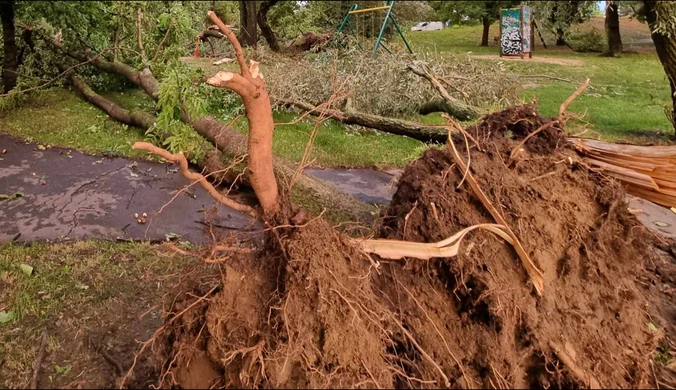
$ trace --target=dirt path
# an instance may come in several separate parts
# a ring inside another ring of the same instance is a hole
[[[163,240],[167,234],[174,233],[193,243],[201,243],[207,240],[204,230],[205,210],[216,207],[217,213],[213,221],[225,231],[235,231],[249,229],[253,220],[246,215],[216,203],[199,185],[193,185],[188,191],[176,196],[175,200],[158,215],[156,213],[182,189],[191,183],[176,172],[176,166],[145,161],[87,155],[80,152],[59,148],[40,149],[38,145],[25,143],[12,137],[0,135],[0,150],[7,150],[0,157],[0,194],[11,195],[19,192],[24,195],[17,198],[0,200],[0,220],[6,221],[0,225],[0,243],[14,239],[21,242],[94,238],[106,239]],[[145,225],[138,223],[135,213],[148,215]]]
[[[531,58],[524,57],[526,58],[522,59],[519,57],[501,57],[497,54],[493,55],[472,55],[471,57],[475,59],[488,59],[495,60],[518,61],[523,61],[545,63],[561,65],[568,66],[583,66],[585,61],[574,59],[569,59],[549,57],[541,57],[536,54]]]
[[[305,171],[311,175],[330,184],[351,195],[365,202],[383,205],[388,204],[391,200],[392,196],[396,190],[396,179],[401,174],[401,170],[381,171],[370,169],[306,169]]]

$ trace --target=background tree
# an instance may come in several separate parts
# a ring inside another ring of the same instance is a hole
[[[530,1],[528,4],[532,6],[534,16],[539,23],[539,26],[549,28],[556,36],[556,45],[561,46],[566,45],[566,35],[573,25],[585,22],[591,18],[597,8],[597,2],[585,0],[566,0],[564,1]]]
[[[255,1],[240,0],[239,3],[240,19],[239,34],[238,39],[243,46],[256,46],[258,38],[257,31],[257,2]]]
[[[481,42],[481,46],[488,46],[489,42],[489,38],[490,26],[500,18],[500,9],[505,8],[512,8],[520,5],[522,1],[436,1],[429,4],[435,11],[438,19],[445,20],[451,20],[451,23],[460,23],[463,21],[469,22],[476,21],[480,21],[483,26]]]
[[[608,49],[605,55],[614,56],[622,52],[622,43],[620,31],[619,12],[619,5],[617,1],[608,1],[606,6],[605,15],[605,29],[608,45]]]
[[[14,1],[0,1],[0,17],[2,22],[3,38],[3,47],[4,53],[2,71],[2,77],[4,92],[6,93],[15,88],[17,81],[18,57],[17,47],[15,38],[14,11]]]
[[[672,97],[672,106],[668,113],[669,118],[676,130],[676,2],[670,1],[665,1],[645,0],[644,3],[646,18],[649,24],[653,41],[659,58],[662,64],[670,84]]]
[[[266,40],[269,46],[273,51],[277,52],[281,51],[278,43],[274,32],[270,26],[267,19],[267,15],[271,7],[272,7],[280,1],[278,0],[269,0],[267,1],[262,1],[257,15],[258,26],[260,27],[262,34]]]

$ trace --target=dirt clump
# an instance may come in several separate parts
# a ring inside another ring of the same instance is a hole
[[[538,297],[512,247],[487,232],[475,231],[465,238],[457,258],[387,262],[366,256],[351,239],[336,232],[326,221],[318,217],[299,227],[284,227],[268,230],[268,246],[258,254],[233,256],[223,267],[223,289],[193,307],[174,323],[164,341],[163,386],[290,387],[587,387],[593,379],[604,387],[641,387],[651,385],[649,359],[660,338],[647,324],[661,324],[659,315],[649,316],[651,301],[636,279],[651,256],[652,238],[627,210],[621,186],[587,168],[567,145],[560,129],[554,126],[528,140],[512,162],[509,153],[531,132],[552,120],[538,115],[534,105],[522,105],[491,115],[466,130],[480,145],[471,144],[470,171],[544,273],[544,294]],[[496,222],[467,185],[458,186],[463,177],[447,150],[432,148],[405,169],[391,205],[383,211],[378,237],[423,242],[437,242],[472,224]],[[468,159],[462,139],[455,139],[463,158]]]

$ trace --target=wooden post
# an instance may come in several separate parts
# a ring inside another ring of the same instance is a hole
[[[502,45],[503,33],[502,14],[503,9],[501,7],[500,12],[500,16],[499,20],[500,32],[499,31],[500,37],[499,46],[500,52],[499,57],[502,57],[503,53],[502,52]]]
[[[519,6],[520,12],[520,29],[522,34],[521,35],[521,59],[525,58],[524,57],[524,39],[523,35],[524,31],[524,21],[523,8],[523,4]]]

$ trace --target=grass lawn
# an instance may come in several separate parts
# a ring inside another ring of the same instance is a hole
[[[529,76],[523,79],[526,86],[521,94],[524,101],[537,100],[542,115],[556,115],[560,104],[588,77],[591,81],[591,87],[580,97],[569,106],[569,111],[586,113],[585,119],[598,134],[591,132],[587,136],[601,136],[603,140],[653,141],[656,132],[670,134],[674,132],[673,126],[669,123],[664,112],[664,106],[670,103],[670,89],[663,69],[651,45],[636,44],[639,40],[651,39],[647,25],[622,17],[620,26],[628,52],[617,58],[602,57],[594,53],[574,53],[569,48],[550,45],[545,50],[536,35],[533,59],[504,60],[497,57],[500,48],[493,43],[492,37],[498,34],[499,25],[493,24],[488,47],[479,47],[482,26],[453,27],[438,31],[407,32],[406,36],[416,51],[437,51],[443,53],[484,57],[490,55],[496,57],[492,59],[479,59],[483,61],[502,61],[512,72]],[[595,28],[603,33],[603,18],[595,18],[576,29],[584,30]],[[534,75],[543,75],[569,79],[572,83],[557,81],[543,77],[530,77]],[[569,130],[574,133],[580,130],[580,123],[569,122]],[[544,32],[546,42],[553,44],[552,34]],[[541,57],[552,61],[547,63],[537,62]],[[576,60],[577,64],[565,63],[567,59]]]
[[[162,308],[166,294],[172,293],[178,284],[180,276],[192,271],[209,279],[213,273],[217,281],[220,277],[217,270],[209,271],[196,258],[179,255],[163,246],[152,246],[147,243],[119,243],[100,241],[85,241],[73,243],[51,244],[35,243],[29,246],[0,243],[0,388],[27,388],[44,330],[47,334],[46,357],[41,369],[41,387],[76,388],[78,376],[87,368],[91,369],[93,359],[101,359],[94,350],[86,346],[91,342],[112,350],[127,361],[139,347],[135,340],[145,340],[163,323]],[[23,270],[22,265],[33,267],[30,273]],[[113,384],[100,383],[98,387],[106,387]]]

